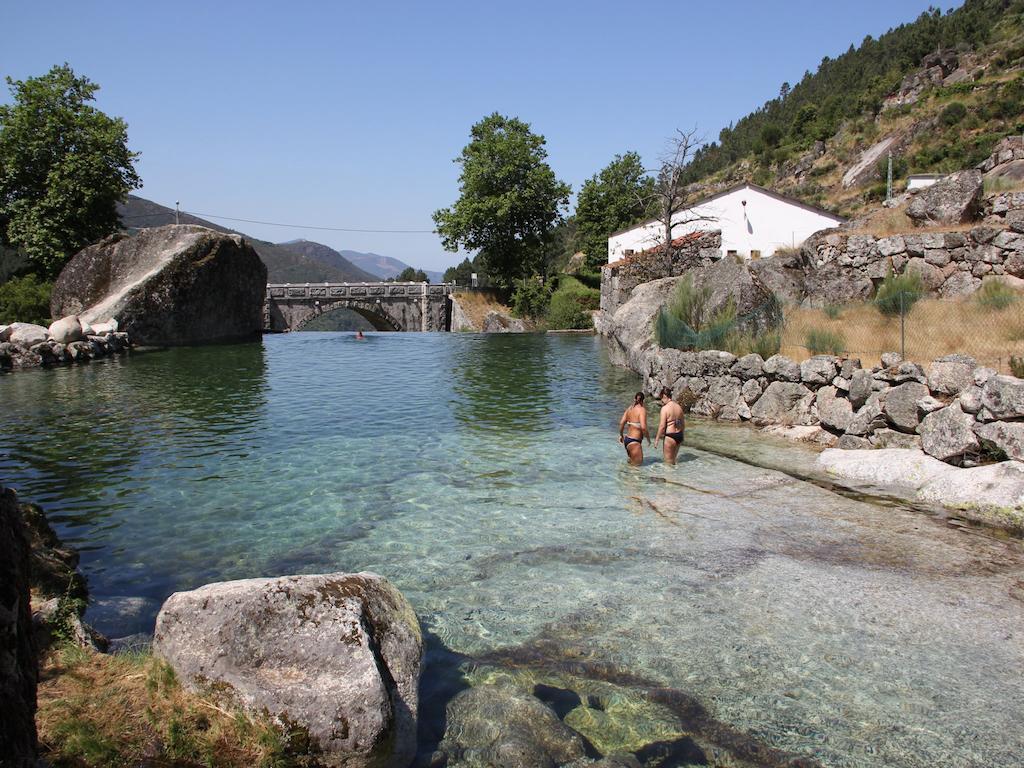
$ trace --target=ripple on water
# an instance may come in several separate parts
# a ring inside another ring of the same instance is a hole
[[[733,429],[695,423],[677,468],[664,467],[650,452],[642,468],[626,467],[614,433],[636,383],[634,376],[606,365],[594,339],[535,336],[377,335],[358,345],[342,333],[270,336],[261,344],[168,351],[84,366],[0,377],[8,417],[0,426],[0,476],[46,508],[68,540],[80,547],[95,601],[88,616],[112,636],[150,630],[157,605],[171,592],[215,580],[295,572],[372,569],[394,580],[416,607],[430,638],[424,711],[440,711],[461,684],[499,678],[528,692],[558,690],[565,720],[603,749],[685,750],[691,737],[735,757],[756,746],[813,757],[830,766],[1010,766],[1024,750],[1016,713],[1024,711],[1021,591],[1024,575],[1019,545],[952,531],[900,506],[847,497],[785,474],[701,450],[706,447],[798,474],[812,474],[813,453]]]

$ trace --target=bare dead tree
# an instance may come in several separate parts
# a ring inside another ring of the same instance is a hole
[[[698,222],[710,222],[717,221],[716,217],[699,213],[689,205],[686,186],[683,182],[683,175],[701,141],[695,129],[688,131],[677,129],[676,134],[668,140],[666,149],[660,158],[660,167],[651,171],[655,174],[654,191],[641,201],[644,206],[652,205],[657,209],[656,217],[662,230],[660,241],[654,246],[661,248],[667,266],[671,266],[673,230]]]

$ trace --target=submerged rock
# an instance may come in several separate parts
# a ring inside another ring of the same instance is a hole
[[[174,593],[164,604],[157,619],[153,652],[168,661],[188,688],[211,687],[252,711],[267,713],[286,727],[303,729],[326,766],[406,768],[416,751],[418,685],[422,656],[422,640],[417,619],[407,600],[385,579],[372,573],[332,574],[243,580],[211,584],[189,592]]]
[[[172,225],[143,230],[134,235],[116,234],[79,252],[67,264],[54,285],[50,309],[55,317],[78,314],[83,322],[106,322],[112,317],[118,318],[119,329],[127,332],[137,345],[183,345],[242,340],[259,337],[267,271],[255,250],[240,235],[228,235],[195,225]]]

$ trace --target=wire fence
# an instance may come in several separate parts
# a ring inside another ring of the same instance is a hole
[[[860,359],[865,367],[879,363],[882,353],[897,352],[905,359],[927,366],[935,359],[950,354],[971,355],[978,363],[1005,373],[1024,374],[1024,294],[1003,283],[992,282],[972,295],[956,299],[929,298],[917,289],[881,291],[871,300],[813,307],[779,305],[773,301],[742,315],[727,311],[707,317],[674,303],[664,309],[656,320],[656,332],[660,345],[685,349],[725,349],[738,355],[754,351],[766,357],[777,352],[799,361],[820,353]]]

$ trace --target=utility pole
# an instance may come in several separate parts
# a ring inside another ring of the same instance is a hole
[[[179,201],[175,200],[175,221],[176,225],[179,224]]]
[[[891,149],[888,153],[887,187],[886,200],[889,201],[892,199],[893,185],[893,159],[892,152]]]

